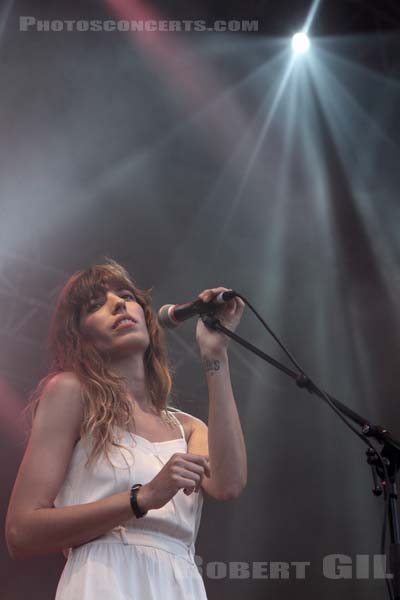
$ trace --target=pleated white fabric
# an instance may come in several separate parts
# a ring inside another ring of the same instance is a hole
[[[163,508],[150,511],[141,519],[133,518],[92,541],[70,550],[68,559],[58,585],[55,600],[207,600],[204,584],[195,562],[195,542],[200,522],[203,499],[201,490],[187,497],[181,489]],[[109,464],[105,458],[100,459],[89,470],[85,465],[92,444],[86,439],[79,440],[74,449],[64,483],[54,503],[55,507],[67,506],[92,502],[126,490],[134,483],[147,483],[155,476],[174,453],[188,451],[182,424],[176,419],[182,434],[181,438],[164,442],[153,443],[142,437],[119,429],[119,442],[128,448],[114,448],[110,454],[113,465]]]

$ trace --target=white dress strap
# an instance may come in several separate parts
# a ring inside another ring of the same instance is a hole
[[[175,421],[179,427],[182,435],[182,437],[186,442],[186,438],[184,429],[179,419],[174,415],[172,411],[169,410],[169,413]]]

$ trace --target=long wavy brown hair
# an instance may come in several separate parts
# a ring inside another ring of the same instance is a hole
[[[171,366],[168,360],[163,331],[151,304],[151,289],[145,290],[139,289],[125,268],[110,258],[105,258],[106,262],[75,273],[69,278],[58,295],[52,317],[48,339],[48,345],[52,362],[49,373],[41,379],[29,399],[27,409],[32,410],[32,423],[43,392],[48,382],[57,374],[61,372],[72,371],[78,378],[81,384],[84,415],[80,434],[81,438],[89,435],[93,436],[93,445],[87,464],[92,464],[103,451],[110,463],[109,452],[112,446],[122,446],[114,440],[114,426],[125,428],[134,422],[132,402],[128,399],[125,379],[110,372],[105,359],[90,340],[85,337],[79,326],[81,311],[90,304],[91,299],[105,292],[108,287],[130,290],[143,309],[149,335],[150,343],[144,354],[145,379],[149,396],[158,414],[167,420],[170,420],[168,409],[171,401]]]

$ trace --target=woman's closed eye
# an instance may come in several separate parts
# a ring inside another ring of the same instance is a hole
[[[96,308],[101,306],[103,304],[100,302],[90,302],[87,306],[87,310],[90,311],[92,311],[96,309]]]
[[[102,305],[104,301],[105,300],[99,301],[101,300],[94,300],[89,303],[88,308],[89,311],[96,310],[96,307],[98,307]],[[119,295],[123,298],[127,298],[130,300],[137,302],[136,296],[131,292],[125,292]]]
[[[127,293],[125,293],[120,296],[123,297],[128,297],[133,300],[136,301],[137,301],[136,297],[133,293],[129,292]]]

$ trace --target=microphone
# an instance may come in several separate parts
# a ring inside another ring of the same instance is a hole
[[[219,293],[211,302],[203,302],[202,300],[198,299],[194,301],[182,304],[169,304],[162,306],[158,312],[158,320],[162,327],[171,329],[177,327],[181,322],[198,315],[214,313],[223,304],[234,298],[237,294],[234,290],[230,290]]]

